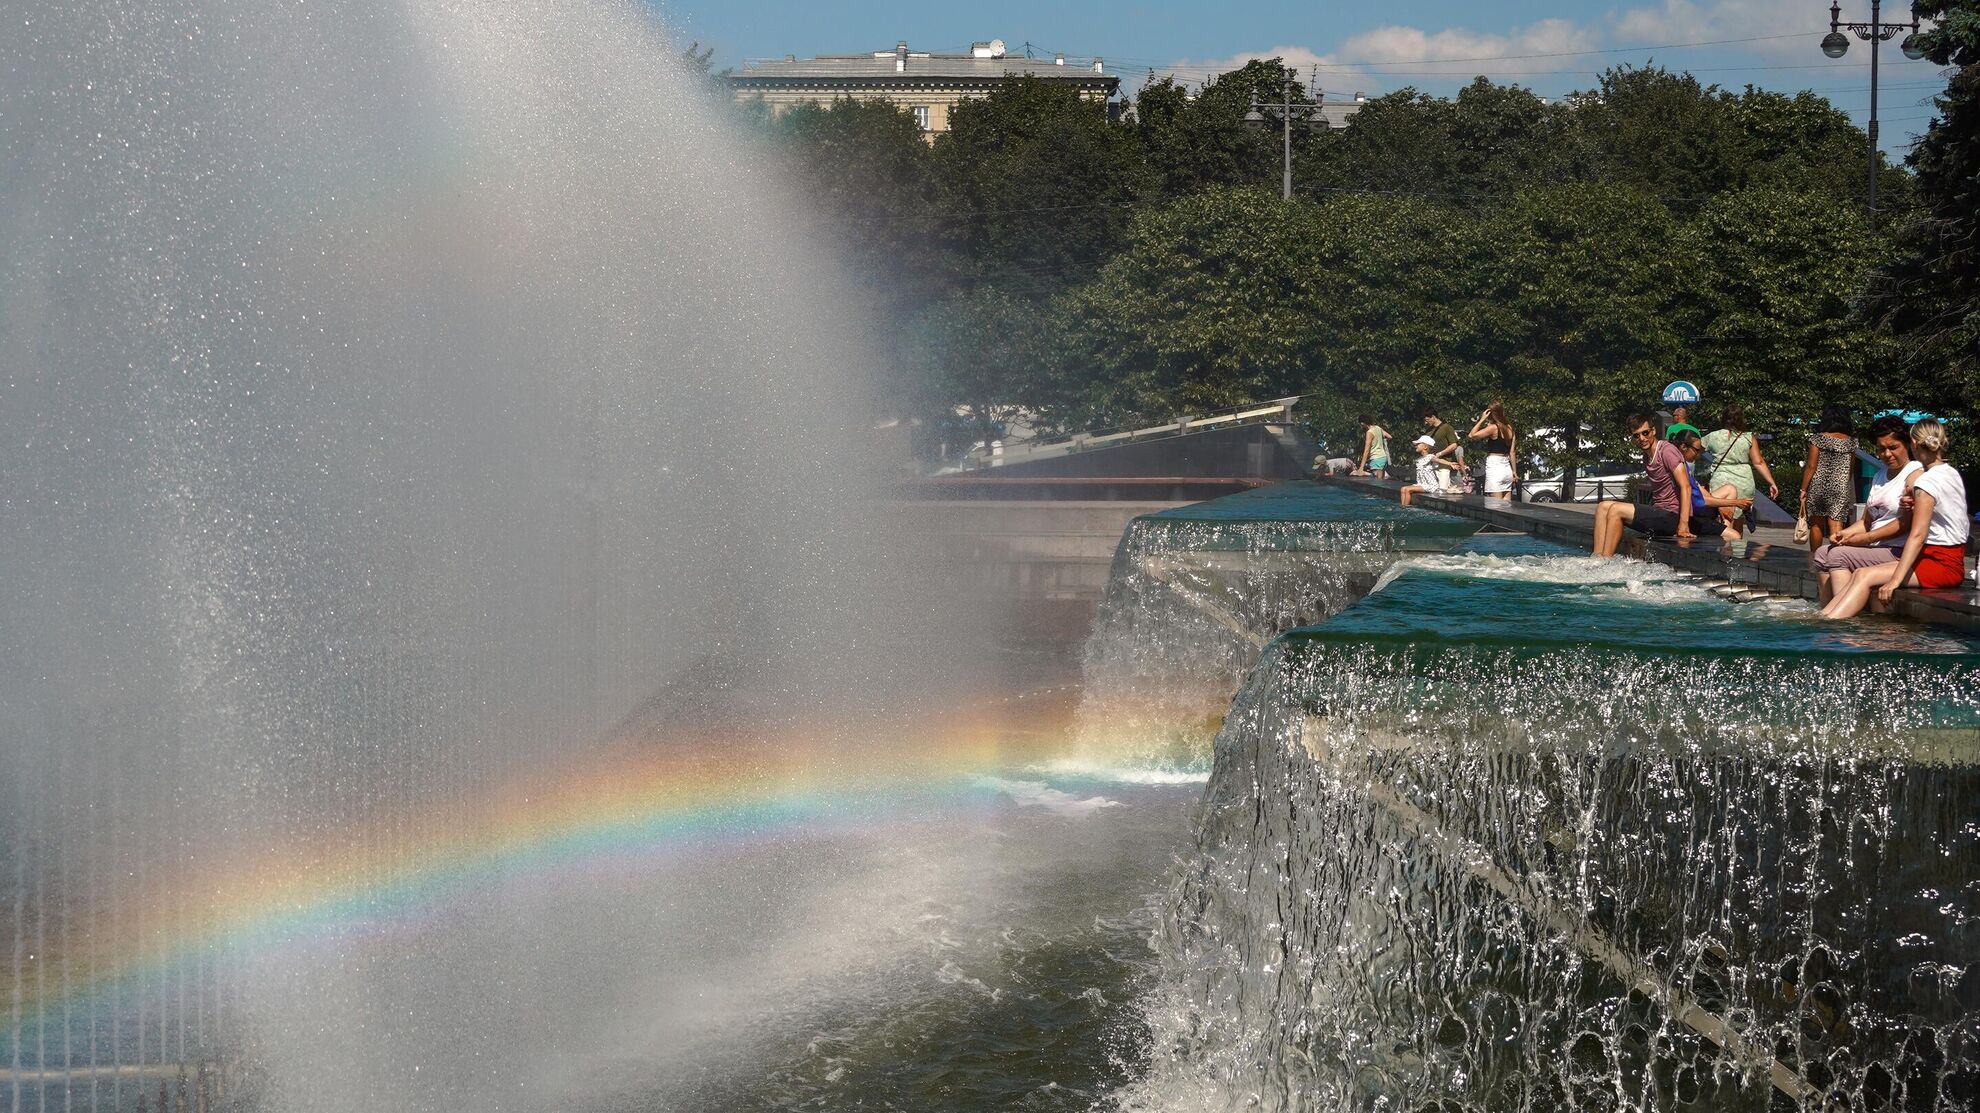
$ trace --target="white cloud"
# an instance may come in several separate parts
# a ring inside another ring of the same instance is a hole
[[[1618,45],[1648,45],[1732,39],[1756,40],[1732,45],[1767,54],[1807,54],[1826,31],[1826,10],[1805,0],[1711,0],[1705,4],[1690,0],[1661,0],[1651,5],[1626,9],[1611,16],[1611,34]]]
[[[1469,78],[1483,71],[1506,68],[1492,65],[1493,60],[1595,49],[1599,44],[1599,32],[1564,19],[1546,19],[1502,33],[1480,32],[1458,27],[1432,31],[1397,25],[1380,27],[1351,36],[1337,48],[1323,53],[1304,46],[1283,45],[1264,50],[1242,52],[1222,59],[1178,61],[1167,71],[1193,85],[1257,59],[1280,58],[1306,80],[1317,71],[1319,84],[1330,90],[1378,92],[1420,82],[1426,78]]]
[[[1580,19],[1549,18],[1499,32],[1452,27],[1436,30],[1393,24],[1355,34],[1330,50],[1287,44],[1217,59],[1183,60],[1157,70],[1194,85],[1255,59],[1281,58],[1305,80],[1314,80],[1331,94],[1361,91],[1376,94],[1412,85],[1443,89],[1484,72],[1498,81],[1533,85],[1558,91],[1591,86],[1595,73],[1614,65],[1656,63],[1675,70],[1699,67],[1700,80],[1735,88],[1747,81],[1784,89],[1833,86],[1840,80],[1867,86],[1867,51],[1857,42],[1846,61],[1827,62],[1816,49],[1828,29],[1827,10],[1818,0],[1649,0]],[[1906,61],[1895,48],[1881,53],[1889,81],[1901,72],[1915,79],[1932,76],[1930,63]],[[1845,18],[1868,20],[1868,0],[1845,0]],[[1887,2],[1886,19],[1909,19],[1908,7]],[[1735,40],[1713,48],[1678,46],[1722,41]]]

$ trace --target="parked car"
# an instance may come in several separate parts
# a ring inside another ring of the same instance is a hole
[[[1646,474],[1640,461],[1599,461],[1579,467],[1576,478],[1574,502],[1595,502],[1604,499],[1621,499],[1629,497],[1631,481],[1644,478]],[[1529,477],[1522,485],[1522,500],[1535,503],[1563,502],[1564,474],[1556,473],[1547,477]]]

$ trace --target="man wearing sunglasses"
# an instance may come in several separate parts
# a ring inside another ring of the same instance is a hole
[[[1695,537],[1691,522],[1691,499],[1682,496],[1689,491],[1691,481],[1683,455],[1670,442],[1659,439],[1653,419],[1639,413],[1628,418],[1631,438],[1643,452],[1654,504],[1645,508],[1623,500],[1604,500],[1597,505],[1594,532],[1594,556],[1614,557],[1625,525],[1651,537],[1672,537],[1684,541]]]

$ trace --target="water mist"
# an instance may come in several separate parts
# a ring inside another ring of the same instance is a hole
[[[868,354],[825,252],[772,185],[765,157],[724,130],[705,81],[632,3],[337,2],[299,5],[87,1],[11,9],[0,53],[0,611],[0,1063],[11,1108],[128,1108],[187,1062],[249,1063],[270,1108],[375,1109],[528,1106],[546,1047],[582,1047],[622,1002],[656,979],[680,942],[775,918],[802,866],[719,880],[617,923],[490,883],[460,841],[501,830],[489,794],[551,773],[606,745],[682,674],[751,692],[757,714],[792,722],[830,704],[881,702],[902,670],[940,671],[926,645],[906,645],[909,568],[860,506],[877,466],[862,446]]]

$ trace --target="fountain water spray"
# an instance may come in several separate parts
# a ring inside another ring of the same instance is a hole
[[[792,723],[823,705],[882,704],[903,672],[941,673],[941,653],[905,633],[923,605],[909,560],[861,507],[877,464],[862,443],[869,355],[828,254],[776,189],[769,157],[727,133],[699,76],[632,2],[225,5],[199,0],[91,0],[13,12],[0,49],[0,566],[0,970],[0,1092],[13,1110],[120,1108],[206,1062],[255,1067],[270,1107],[392,1109],[512,1101],[547,1030],[583,1031],[603,1018],[539,1013],[496,925],[543,944],[535,908],[508,915],[488,873],[441,867],[523,785],[625,739],[672,676],[712,676],[713,699],[747,688],[758,718]],[[478,954],[428,930],[383,956],[367,943],[456,901],[476,901],[491,942]],[[597,939],[576,930],[533,962],[572,975]],[[626,952],[655,964],[671,943],[661,933]]]

